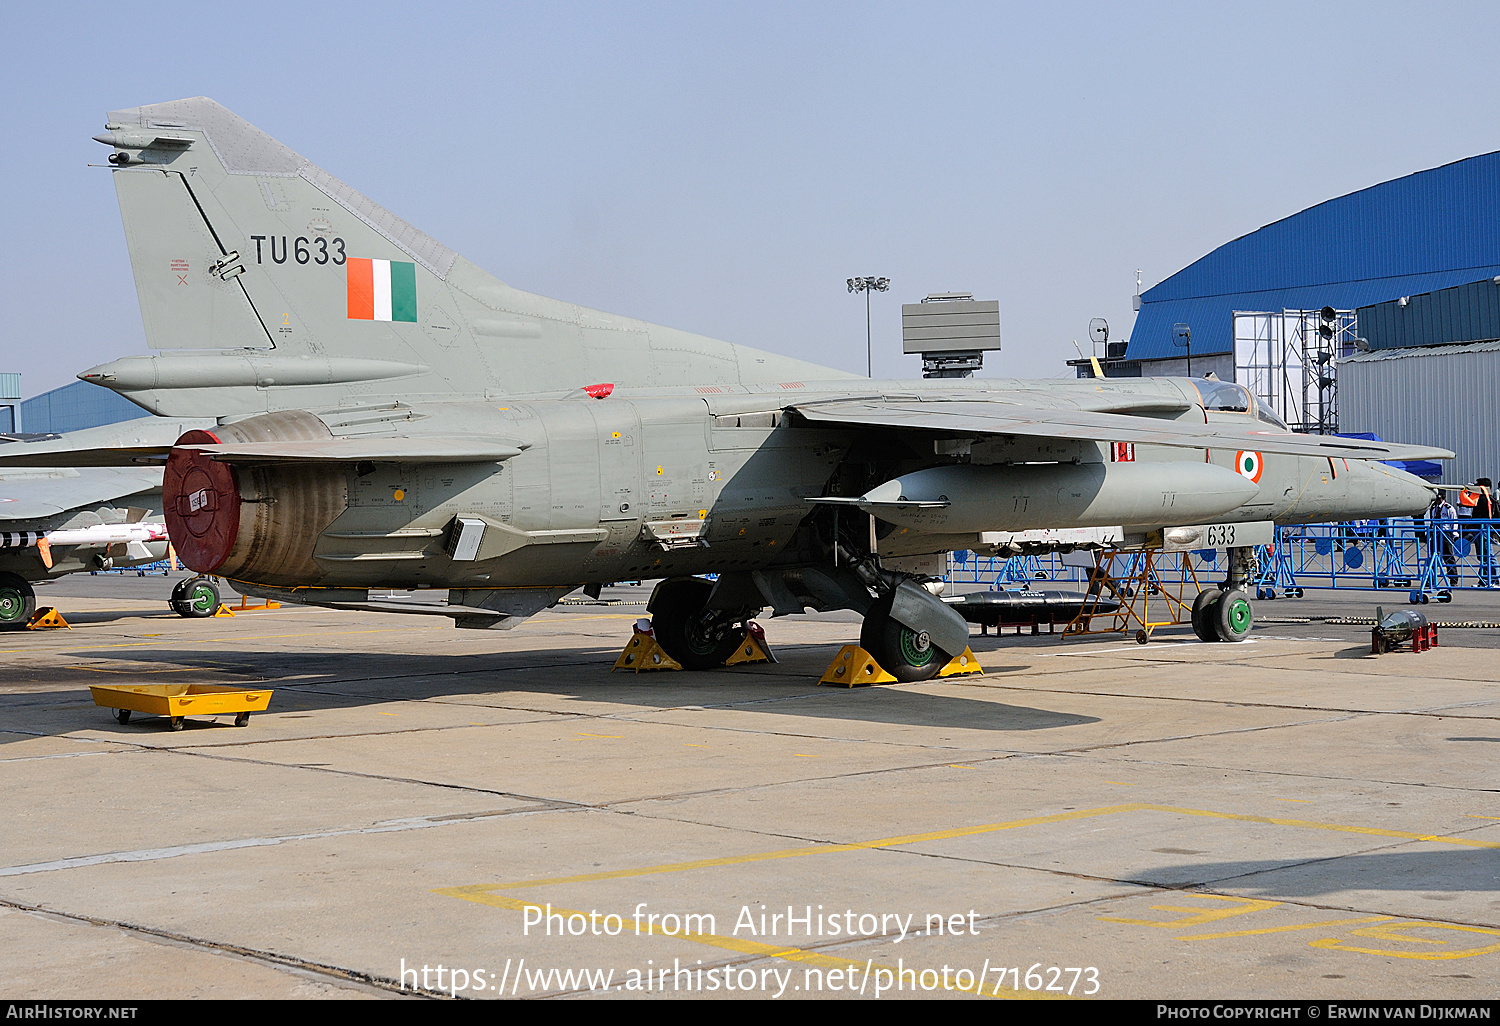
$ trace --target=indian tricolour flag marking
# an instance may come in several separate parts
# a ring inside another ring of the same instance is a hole
[[[415,263],[365,258],[349,258],[346,265],[348,318],[381,321],[396,321],[417,322]]]

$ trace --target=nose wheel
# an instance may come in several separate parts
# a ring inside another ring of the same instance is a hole
[[[1237,642],[1245,639],[1253,627],[1253,609],[1247,592],[1240,588],[1226,589],[1211,588],[1203,590],[1194,601],[1191,618],[1193,629],[1199,639],[1206,642],[1222,641]]]
[[[174,588],[170,600],[171,609],[181,616],[188,618],[202,618],[212,616],[219,606],[221,599],[217,586],[207,577],[200,576],[179,582]]]
[[[30,621],[36,611],[36,602],[34,590],[26,580],[17,575],[6,572],[0,572],[0,630],[11,630],[24,628]]]

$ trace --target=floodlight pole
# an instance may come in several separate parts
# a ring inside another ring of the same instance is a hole
[[[1191,379],[1191,330],[1188,324],[1179,322],[1173,326],[1173,345],[1186,348],[1187,376]]]
[[[872,366],[872,345],[870,292],[875,291],[885,292],[889,289],[890,279],[883,277],[857,277],[846,279],[849,293],[863,292],[866,296],[867,310],[867,377],[873,377]]]

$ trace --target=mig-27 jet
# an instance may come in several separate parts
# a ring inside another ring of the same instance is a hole
[[[59,445],[5,445],[0,465],[163,465],[165,518],[180,560],[256,596],[333,608],[411,610],[382,598],[389,590],[446,589],[446,605],[421,605],[468,627],[509,627],[574,590],[626,579],[661,578],[649,601],[658,643],[687,668],[715,667],[729,657],[751,616],[847,608],[861,614],[861,642],[898,680],[924,680],[967,646],[967,623],[943,600],[932,568],[950,550],[1004,551],[1017,531],[1111,527],[1144,542],[1167,534],[1231,552],[1227,580],[1200,597],[1197,626],[1230,640],[1250,629],[1248,540],[1271,525],[1418,514],[1429,505],[1425,483],[1379,461],[1452,456],[1441,450],[1292,432],[1239,384],[1176,378],[1035,381],[996,379],[869,380],[795,359],[541,297],[508,286],[211,100],[196,98],[110,112],[104,131],[151,355],[124,357],[80,374],[163,417],[214,417],[217,426],[185,433],[171,445],[105,446],[59,453]],[[411,173],[441,182],[442,165],[416,160]],[[399,150],[409,160],[429,151],[415,141]]]

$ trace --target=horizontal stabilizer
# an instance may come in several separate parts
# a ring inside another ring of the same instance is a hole
[[[412,438],[371,438],[250,442],[186,445],[181,448],[207,453],[217,461],[233,463],[340,463],[357,462],[396,463],[482,463],[503,461],[519,455],[528,444],[507,439],[435,436]]]
[[[19,522],[53,517],[70,509],[106,503],[160,487],[161,477],[159,470],[136,467],[129,469],[95,469],[82,472],[60,469],[50,473],[29,471],[0,475],[0,521]]]
[[[507,439],[437,436],[416,438],[373,438],[243,442],[187,445],[180,448],[204,452],[222,463],[349,463],[360,462],[391,463],[483,463],[504,461],[520,454],[527,444]],[[9,455],[0,450],[0,467],[125,467],[165,462],[174,447],[170,445],[144,445],[123,447],[38,451]]]
[[[828,425],[882,427],[961,435],[1016,435],[1101,442],[1123,442],[1194,448],[1239,449],[1294,455],[1388,460],[1453,459],[1454,452],[1433,447],[1406,445],[1328,435],[1310,435],[1271,431],[1238,430],[1228,424],[1195,424],[1110,413],[1028,407],[975,401],[885,403],[860,401],[815,403],[789,407],[809,422]]]
[[[12,452],[8,447],[0,450],[0,469],[12,467],[55,467],[72,468],[135,467],[159,465],[165,462],[171,450],[171,444],[142,444],[144,445],[86,448],[29,448],[23,452]]]

